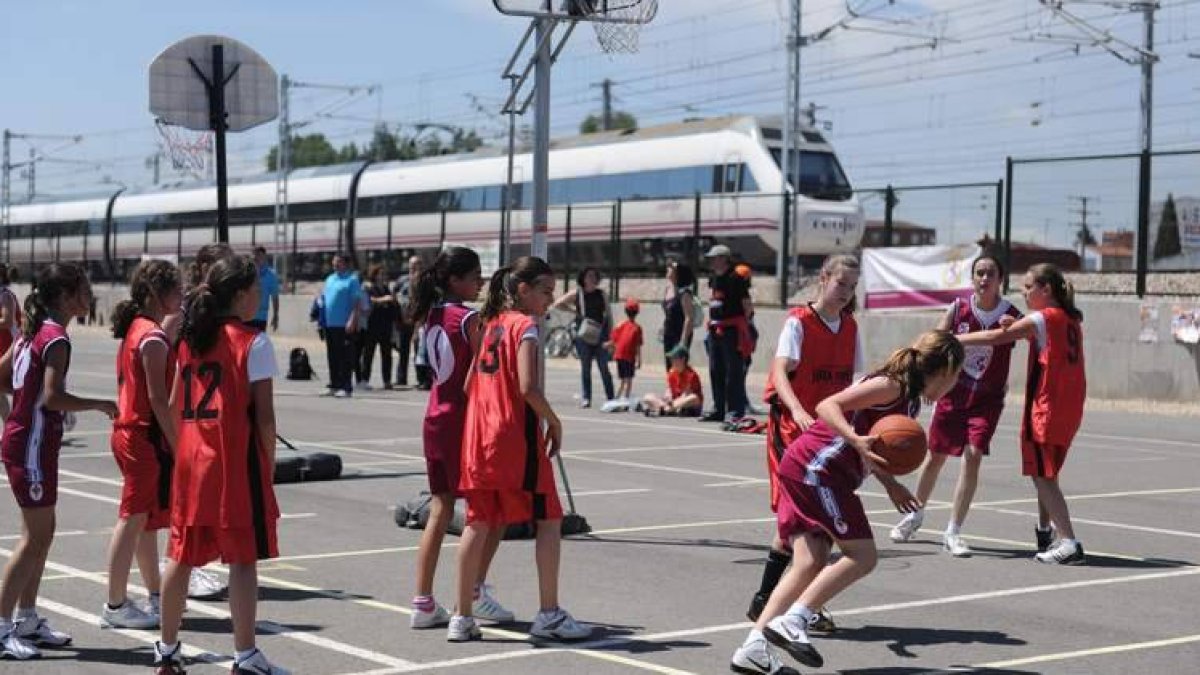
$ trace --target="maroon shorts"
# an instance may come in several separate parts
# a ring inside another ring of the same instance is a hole
[[[225,564],[250,564],[260,560],[278,557],[278,546],[275,520],[270,519],[260,527],[234,528],[223,528],[207,526],[171,526],[167,555],[170,559],[194,567],[200,567],[219,559]]]
[[[428,417],[425,421],[423,431],[423,446],[426,463],[428,485],[431,494],[459,494],[458,488],[461,469],[461,455],[463,419],[461,415],[453,414],[445,414],[437,417]]]
[[[860,498],[852,491],[804,484],[780,475],[780,497],[777,507],[778,534],[783,541],[790,542],[796,537],[810,533],[826,536],[832,540],[873,539],[873,534]]]
[[[929,450],[934,453],[957,457],[962,455],[966,446],[970,445],[986,456],[990,451],[990,443],[998,425],[1004,405],[1000,404],[987,404],[966,408],[938,408],[933,415],[929,428]]]
[[[561,520],[564,514],[557,492],[538,493],[516,490],[469,490],[464,493],[467,504],[466,523],[484,523],[490,526],[500,526],[544,520]]]
[[[1021,445],[1022,465],[1022,475],[1033,477],[1057,478],[1064,464],[1069,450],[1069,446],[1063,445],[1039,443],[1030,439],[1022,439]]]
[[[57,502],[58,460],[57,453],[43,453],[41,470],[32,470],[24,464],[6,462],[5,467],[10,487],[20,508],[30,508],[53,507]]]
[[[119,517],[123,519],[142,514],[148,515],[145,530],[151,531],[170,527],[170,492],[171,474],[173,465],[171,456],[155,433],[146,430],[121,428],[113,430],[111,441],[113,455],[123,476],[123,483],[119,508]]]

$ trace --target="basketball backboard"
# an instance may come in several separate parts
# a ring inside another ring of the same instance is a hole
[[[658,0],[492,0],[499,12],[513,16],[532,18],[552,18],[560,20],[608,23],[641,24],[650,22],[656,13]]]
[[[243,131],[277,118],[279,106],[278,78],[273,68],[253,49],[231,38],[209,35],[188,37],[173,44],[158,55],[150,65],[150,111],[165,123],[199,131],[211,129],[209,83],[213,83],[213,45],[221,45],[223,54],[224,101],[227,131]]]

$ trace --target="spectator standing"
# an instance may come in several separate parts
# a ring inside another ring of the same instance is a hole
[[[709,359],[710,378],[714,408],[700,419],[704,421],[732,421],[745,416],[748,403],[745,386],[745,364],[752,348],[749,318],[753,313],[753,305],[745,279],[736,274],[731,263],[732,253],[727,245],[715,245],[706,254],[713,273],[709,281],[710,291],[708,333],[705,341]]]
[[[398,329],[397,349],[399,354],[396,376],[396,384],[403,386],[408,386],[408,367],[410,356],[418,345],[414,341],[417,331],[417,327],[410,315],[411,299],[412,294],[411,289],[423,271],[423,262],[419,256],[413,256],[409,258],[407,275],[399,278],[395,285],[395,295],[399,311],[397,323]],[[422,383],[420,366],[417,366],[418,383]]]
[[[270,315],[270,327],[272,331],[278,331],[279,315],[279,303],[280,283],[276,272],[270,264],[264,247],[259,246],[254,249],[253,259],[258,272],[260,288],[260,301],[254,320],[247,323],[253,327],[265,331],[268,325],[268,315]]]
[[[364,382],[369,382],[375,351],[378,346],[381,359],[381,376],[385,390],[392,390],[392,336],[393,328],[399,319],[399,305],[388,287],[385,269],[381,264],[374,264],[369,269],[367,282],[364,286],[365,296],[370,305],[370,309],[364,339],[361,370]]]
[[[358,331],[359,312],[362,290],[358,275],[350,269],[345,255],[338,253],[333,258],[333,271],[324,281],[323,298],[325,318],[325,338],[332,395],[343,399],[352,395],[352,374],[354,366],[351,336]]]
[[[673,260],[667,267],[667,287],[662,305],[664,316],[662,335],[664,354],[668,353],[680,346],[690,350],[694,329],[694,303],[696,280],[695,274],[691,267]],[[671,358],[666,358],[666,368],[671,369]]]
[[[559,308],[573,307],[576,314],[575,325],[575,347],[581,364],[582,388],[580,407],[587,408],[591,407],[592,391],[591,367],[594,360],[599,370],[607,401],[614,400],[614,387],[609,365],[610,354],[604,345],[609,341],[612,328],[612,319],[607,298],[599,288],[600,276],[597,269],[589,267],[581,271],[576,279],[577,285],[576,289],[561,296],[552,306]]]

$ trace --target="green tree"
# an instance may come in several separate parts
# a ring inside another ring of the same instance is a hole
[[[339,153],[328,141],[323,134],[301,135],[292,136],[291,143],[291,168],[299,168],[311,166],[319,166],[337,163]],[[278,168],[278,146],[271,148],[266,159],[267,169],[272,172]]]
[[[631,114],[623,111],[614,111],[613,116],[612,125],[614,129],[621,130],[636,130],[638,127],[637,119]],[[602,116],[594,114],[590,114],[583,121],[580,126],[580,134],[589,134],[603,131],[603,120]]]
[[[1172,194],[1169,193],[1163,209],[1153,252],[1153,259],[1156,260],[1181,254],[1182,248],[1180,239],[1179,226],[1176,206]]]

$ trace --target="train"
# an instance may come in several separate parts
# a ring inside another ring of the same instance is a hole
[[[815,128],[800,129],[800,179],[795,180],[796,153],[787,191],[780,166],[783,140],[778,117],[729,116],[556,139],[550,148],[550,260],[597,266],[624,274],[658,273],[671,257],[689,258],[716,241],[731,246],[742,260],[762,271],[774,271],[781,244],[784,200],[796,200],[788,254],[802,264],[816,264],[827,255],[857,250],[864,234],[864,212],[830,142]],[[349,252],[359,264],[378,262],[397,269],[410,254],[428,255],[452,242],[498,252],[509,162],[505,149],[486,146],[470,153],[436,156],[413,161],[363,162],[292,170],[287,180],[287,221],[275,223],[276,177],[272,172],[228,181],[229,243],[239,250],[260,246],[283,258],[293,278],[318,278],[334,251]],[[216,192],[211,182],[194,182],[54,198],[12,205],[1,243],[6,262],[23,269],[54,260],[84,261],[94,278],[122,278],[144,256],[171,256],[184,261],[202,244],[216,240]],[[508,244],[513,256],[529,248],[532,159],[527,150],[515,156]]]

